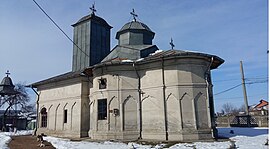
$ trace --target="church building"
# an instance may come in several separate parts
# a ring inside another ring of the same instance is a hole
[[[38,119],[37,122],[37,134],[43,133],[47,135],[77,138],[88,137],[94,140],[135,140],[142,139],[146,140],[175,141],[181,141],[210,139],[216,136],[216,132],[214,114],[214,104],[211,77],[211,70],[218,68],[225,61],[214,55],[183,50],[173,50],[174,46],[171,41],[171,50],[160,50],[152,41],[155,34],[147,25],[137,20],[135,12],[130,12],[133,16],[133,20],[125,24],[116,34],[116,38],[119,42],[114,48],[110,49],[110,31],[112,27],[102,18],[96,15],[93,6],[92,13],[82,18],[72,26],[74,27],[73,39],[74,43],[73,48],[73,56],[72,71],[41,81],[32,84],[37,90],[39,94],[37,98]]]

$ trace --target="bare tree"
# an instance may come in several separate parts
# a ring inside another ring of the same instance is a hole
[[[245,112],[246,110],[245,104],[243,104],[239,107],[238,111],[241,112]]]
[[[6,120],[7,112],[10,110],[16,110],[20,109],[23,112],[28,112],[33,111],[34,106],[30,104],[30,98],[24,86],[25,85],[20,84],[16,84],[14,89],[18,92],[16,95],[5,96],[1,99],[0,108],[1,108],[5,109],[3,117],[2,125],[3,127],[3,132],[6,128],[5,129],[6,124]]]
[[[227,114],[233,114],[233,115],[237,113],[238,113],[238,109],[231,103],[226,103],[222,105],[222,109],[225,113],[225,114],[229,115]]]

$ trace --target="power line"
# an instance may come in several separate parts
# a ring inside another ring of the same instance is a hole
[[[226,79],[222,80],[216,80],[212,82],[220,82],[231,81],[240,80],[238,79]]]
[[[65,33],[55,21],[51,18],[39,4],[34,0],[33,1],[36,5],[49,19],[62,33],[66,36],[66,38],[70,40],[79,50],[87,56],[89,57],[89,55],[84,52],[70,37]]]
[[[241,99],[244,97],[240,96],[235,96],[237,97],[227,97],[219,98],[215,98],[215,100],[228,99]],[[255,97],[265,95],[267,96],[268,93],[262,93],[258,94],[254,94],[247,97]]]
[[[213,95],[218,95],[229,91],[234,89],[242,85],[242,84],[243,83],[239,84],[230,88],[223,91],[219,92]],[[245,83],[246,84],[250,85],[253,84],[262,83],[266,83],[269,81],[267,80],[263,80],[261,81],[257,81]]]
[[[246,84],[252,84],[263,83],[267,83],[269,81],[267,80],[263,80],[261,81],[257,81],[245,83]]]
[[[242,85],[242,84],[243,83],[239,84],[230,88],[215,94],[213,95],[218,95],[229,91],[238,87]]]
[[[250,79],[268,79],[268,77],[253,77],[249,78],[244,78],[249,80]]]

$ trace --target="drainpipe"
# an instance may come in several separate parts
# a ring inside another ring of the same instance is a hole
[[[167,108],[166,97],[165,92],[166,88],[165,83],[164,66],[164,58],[162,58],[162,82],[163,88],[162,86],[163,90],[163,94],[164,106],[164,112],[165,126],[165,137],[167,141],[168,139],[168,123],[167,112]]]
[[[212,100],[210,105],[209,85],[209,81],[211,80],[208,80],[208,79],[210,75],[210,69],[214,59],[215,58],[211,57],[211,61],[205,73],[206,89],[206,94],[208,101],[209,110],[210,114],[210,119],[211,127],[213,130],[213,137],[216,138],[217,136],[217,130],[215,126],[213,118],[214,116],[213,102],[213,98],[210,100]],[[211,82],[210,83],[211,85]]]
[[[36,119],[36,127],[34,131],[34,134],[32,135],[36,135],[39,124],[39,102],[40,94],[34,89],[32,85],[28,86],[24,86],[26,87],[30,87],[34,92],[37,96],[36,107],[37,105],[36,114],[37,114]]]
[[[142,139],[142,107],[141,94],[142,90],[141,92],[141,87],[140,76],[136,68],[135,63],[134,61],[133,63],[133,67],[136,73],[138,80],[138,87],[139,101],[139,135],[138,139]]]

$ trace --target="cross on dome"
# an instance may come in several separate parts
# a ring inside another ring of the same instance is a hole
[[[89,8],[92,12],[91,14],[96,14],[94,13],[98,10],[95,9],[95,3],[91,5],[93,6]]]
[[[133,21],[137,22],[136,21],[136,17],[138,17],[138,15],[136,14],[134,9],[131,10],[133,11],[129,13],[133,16]]]
[[[8,69],[6,73],[5,73],[7,76],[7,78],[10,74],[9,70]]]
[[[173,39],[171,37],[171,40],[169,44],[171,45],[171,49],[172,49],[176,46],[173,44]]]

